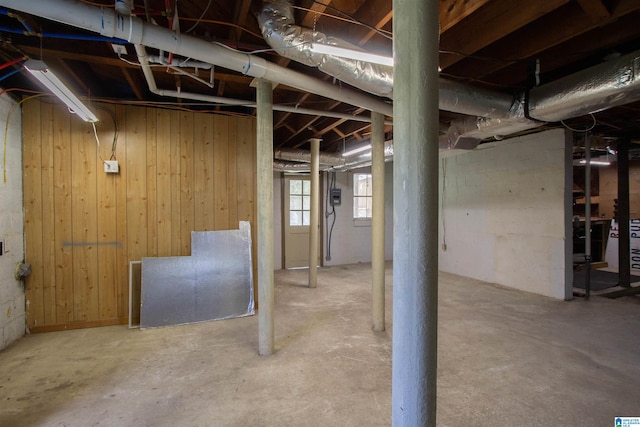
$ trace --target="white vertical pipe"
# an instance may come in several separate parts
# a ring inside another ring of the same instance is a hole
[[[271,82],[260,79],[257,86],[257,170],[258,174],[257,185],[257,230],[258,290],[259,354],[263,356],[270,355],[274,352],[274,241],[273,226],[274,222],[273,205],[273,123],[272,96],[272,86]]]
[[[393,327],[392,394],[392,425],[396,427],[405,426],[436,426],[437,337],[438,263],[438,174],[439,170],[438,149],[438,48],[439,42],[438,19],[439,0],[393,0],[394,90],[394,206]],[[415,46],[421,47],[418,55],[415,50]]]
[[[371,137],[372,151],[372,274],[372,315],[374,331],[385,331],[385,208],[384,204],[385,198],[385,164],[384,145],[385,141],[384,134],[384,114],[372,112],[372,133]]]
[[[311,170],[310,221],[309,250],[309,287],[314,289],[317,285],[317,268],[318,256],[319,234],[319,200],[320,196],[319,191],[319,153],[320,139],[314,138],[310,139],[311,147]]]

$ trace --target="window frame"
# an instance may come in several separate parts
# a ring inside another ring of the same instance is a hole
[[[373,208],[372,203],[373,199],[372,190],[372,173],[353,173],[353,209],[352,216],[354,221],[359,222],[369,222],[372,220]],[[366,176],[365,183],[366,181],[364,192],[366,194],[362,194],[359,185],[359,177],[363,176]],[[358,210],[360,210],[364,209],[367,216],[356,216]],[[365,208],[358,207],[358,201],[365,200]]]

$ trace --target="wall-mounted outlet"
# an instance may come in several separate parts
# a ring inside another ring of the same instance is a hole
[[[119,168],[118,161],[116,160],[106,160],[108,161],[104,161],[104,171],[107,173],[119,173]]]

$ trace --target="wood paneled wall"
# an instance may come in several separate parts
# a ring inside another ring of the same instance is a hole
[[[101,120],[97,125],[100,144],[98,148],[92,127],[56,104],[31,100],[23,104],[23,155],[26,261],[32,265],[33,273],[26,281],[27,325],[33,332],[126,323],[128,314],[128,262],[144,257],[190,255],[190,231],[236,229],[240,220],[250,220],[255,243],[256,141],[255,119],[251,118],[167,110],[154,108],[103,105],[94,109]],[[107,110],[116,118],[119,130],[116,153],[120,168],[119,174],[105,174],[102,159],[109,160],[115,129],[114,122]]]

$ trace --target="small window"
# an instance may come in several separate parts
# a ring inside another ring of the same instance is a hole
[[[354,219],[370,219],[372,216],[372,174],[364,174],[358,173],[353,175],[354,181],[354,204],[353,202],[354,210]]]
[[[290,181],[289,198],[290,226],[310,226],[310,180],[301,180],[291,179]]]

